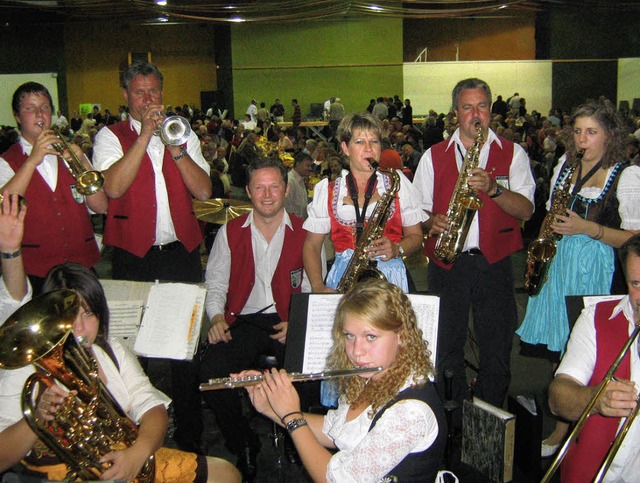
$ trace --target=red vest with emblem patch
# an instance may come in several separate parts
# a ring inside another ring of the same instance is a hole
[[[75,262],[91,269],[101,258],[95,239],[92,222],[84,201],[78,203],[75,199],[71,188],[77,183],[62,162],[58,160],[58,172],[56,188],[53,192],[39,172],[34,172],[24,196],[28,204],[28,210],[25,220],[22,253],[26,274],[44,278],[52,267],[66,262]],[[20,144],[16,143],[7,150],[2,156],[16,173],[27,159]]]
[[[485,204],[477,213],[479,225],[479,248],[489,263],[494,263],[521,249],[523,245],[520,230],[519,221],[502,210],[495,201],[483,193],[477,193]],[[439,143],[431,147],[431,151],[434,173],[434,185],[433,214],[446,214],[459,174],[455,156],[455,142],[447,150],[448,140]],[[514,143],[500,137],[502,148],[495,141],[491,144],[486,169],[493,177],[508,177],[514,150]],[[443,268],[450,269],[453,265],[446,265],[433,256],[436,241],[436,237],[429,237],[424,248],[425,255],[432,261]]]
[[[255,283],[255,265],[253,255],[251,235],[251,225],[243,227],[249,215],[248,213],[227,223],[226,228],[231,257],[229,288],[225,310],[225,319],[230,326],[235,320],[231,313],[239,314],[243,310]],[[289,317],[289,308],[292,293],[300,293],[303,273],[302,247],[306,236],[306,231],[302,228],[303,220],[297,216],[289,214],[293,230],[285,225],[285,232],[282,250],[278,263],[271,282],[271,288],[277,312],[282,321],[287,321]]]

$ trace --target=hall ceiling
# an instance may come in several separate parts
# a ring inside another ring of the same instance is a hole
[[[468,0],[464,1],[444,0],[426,1],[420,0],[396,1],[390,0],[370,1],[319,0],[178,0],[69,0],[5,0],[0,2],[0,20],[1,24],[85,22],[101,22],[106,20],[131,24],[174,22],[266,22],[277,23],[351,17],[378,16],[412,18],[498,17],[513,16],[524,11],[535,11],[552,7],[556,8],[581,9],[592,7],[606,8],[614,10],[639,9],[638,0],[619,1],[615,0]]]

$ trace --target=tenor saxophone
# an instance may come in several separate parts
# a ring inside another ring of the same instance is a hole
[[[557,242],[563,237],[552,230],[551,225],[558,216],[565,216],[566,210],[572,197],[570,192],[572,176],[584,155],[584,151],[579,151],[569,166],[567,174],[554,191],[550,210],[543,221],[538,238],[529,244],[527,255],[527,261],[524,286],[526,293],[531,296],[537,295],[546,281],[549,267],[557,251]]]
[[[391,177],[391,187],[381,198],[377,203],[375,209],[370,217],[351,258],[336,288],[337,292],[344,293],[358,282],[368,278],[374,278],[385,280],[387,279],[376,266],[377,262],[370,259],[366,249],[375,240],[382,236],[389,217],[391,207],[396,195],[400,188],[400,178],[398,174],[394,169],[378,171],[386,173]],[[372,163],[376,169],[378,163]]]
[[[468,149],[465,157],[453,192],[450,201],[446,215],[450,224],[449,229],[440,233],[437,239],[434,251],[434,256],[446,264],[451,264],[462,251],[470,226],[477,211],[482,208],[484,203],[478,196],[475,190],[469,187],[468,182],[471,176],[471,170],[478,167],[480,151],[484,142],[484,136],[480,122],[476,121],[477,136],[472,146]]]

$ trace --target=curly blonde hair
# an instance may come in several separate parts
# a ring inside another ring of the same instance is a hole
[[[372,279],[357,284],[343,296],[337,308],[333,330],[334,345],[328,360],[329,367],[333,369],[344,369],[353,368],[353,364],[348,358],[345,346],[344,324],[348,315],[364,321],[380,330],[391,331],[399,335],[400,341],[396,358],[379,380],[367,379],[356,376],[339,380],[340,392],[346,396],[346,402],[351,405],[367,404],[372,406],[370,417],[394,397],[408,378],[413,375],[415,380],[426,381],[434,372],[427,343],[422,336],[422,331],[418,328],[416,316],[410,301],[400,288],[388,282]]]

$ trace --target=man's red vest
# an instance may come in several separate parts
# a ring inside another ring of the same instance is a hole
[[[340,196],[339,186],[341,178],[337,178],[335,181],[329,181],[328,186],[328,211],[331,221],[331,238],[334,244],[334,248],[337,253],[341,253],[347,249],[356,249],[356,222],[341,223],[337,218],[336,214],[337,202],[336,196]],[[402,218],[400,208],[399,197],[397,194],[390,209],[390,214],[384,230],[383,235],[393,242],[398,243],[402,240],[403,236]],[[385,180],[391,179],[385,175]],[[369,221],[365,221],[365,229],[368,222]]]
[[[563,483],[579,483],[593,481],[615,437],[621,418],[605,417],[599,414],[594,414],[589,417],[576,441],[570,448],[562,464],[561,471]],[[619,301],[600,302],[596,307],[595,318],[597,356],[594,371],[588,386],[596,386],[601,382],[620,351],[629,338],[629,323],[622,311],[612,320],[608,320]],[[629,352],[626,354],[615,375],[619,379],[630,379],[631,372]]]
[[[104,235],[105,244],[122,248],[142,258],[155,242],[157,203],[155,192],[155,176],[151,160],[146,152],[135,180],[124,195],[116,199],[110,198]],[[182,177],[168,150],[165,148],[162,171],[167,189],[171,216],[177,237],[189,252],[193,251],[200,243],[202,236],[193,208],[191,195],[183,182]],[[127,152],[138,136],[128,120],[105,128],[112,130],[121,143],[123,152]]]
[[[227,223],[226,227],[229,246],[231,254],[231,264],[229,288],[225,310],[225,320],[230,326],[235,320],[231,313],[239,314],[243,310],[255,283],[255,265],[253,255],[251,233],[251,226],[242,227],[250,214],[246,214]],[[297,216],[289,214],[293,229],[285,227],[284,241],[280,258],[271,282],[271,287],[277,313],[282,321],[287,321],[289,317],[289,308],[292,293],[300,293],[303,273],[302,247],[306,236],[306,231],[302,228],[303,220]]]
[[[65,262],[76,262],[88,268],[92,267],[101,259],[95,238],[92,224],[85,202],[79,203],[75,200],[71,189],[76,183],[75,179],[70,175],[64,163],[59,161],[56,189],[53,193],[48,185],[37,170],[33,175],[24,196],[28,204],[28,212],[26,216],[22,246],[25,269],[28,274],[44,278],[51,268]],[[16,173],[28,157],[17,142],[2,155]]]
[[[479,248],[489,263],[494,263],[521,249],[523,245],[518,220],[504,212],[495,201],[483,193],[478,193],[484,204],[477,214],[479,218]],[[445,140],[431,147],[431,153],[434,171],[434,187],[433,214],[446,214],[459,174],[455,157],[456,144],[452,142],[448,149],[449,140]],[[491,144],[487,165],[485,170],[494,177],[508,177],[514,150],[514,143],[501,137],[502,149],[496,141]],[[436,237],[429,237],[425,245],[424,251],[431,261],[443,268],[450,269],[453,265],[447,265],[433,256],[436,241]]]

